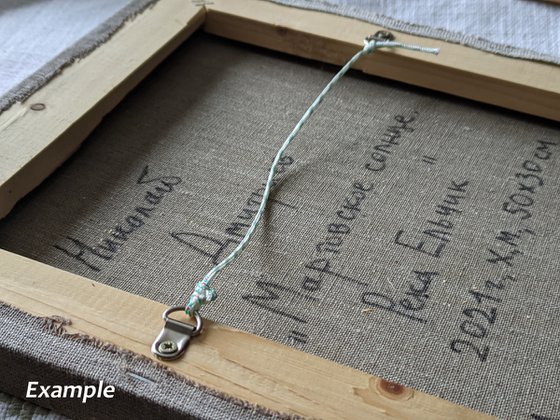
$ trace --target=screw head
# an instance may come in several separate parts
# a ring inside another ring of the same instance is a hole
[[[175,353],[178,349],[177,345],[174,341],[168,340],[164,341],[162,341],[158,346],[158,350],[160,353],[167,354]]]
[[[385,30],[382,30],[378,31],[373,35],[368,36],[366,39],[368,41],[392,41],[396,38],[395,37],[391,32]]]

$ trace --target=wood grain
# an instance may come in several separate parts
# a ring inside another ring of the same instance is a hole
[[[184,358],[167,364],[177,372],[192,380],[233,396],[274,410],[308,417],[340,419],[486,419],[490,417],[430,395],[407,388],[257,336],[208,321],[201,336],[193,340]],[[166,307],[161,304],[25,258],[0,249],[0,300],[37,316],[59,315],[72,320],[70,331],[83,333],[151,358],[150,346],[162,327],[161,314]]]
[[[0,115],[0,218],[6,215],[17,201],[37,185],[68,158],[105,115],[151,70],[206,20],[204,28],[208,32],[249,43],[334,64],[342,64],[361,46],[363,37],[377,31],[380,27],[352,19],[252,0],[216,0],[202,8],[186,0],[163,0],[132,21],[87,57],[67,69],[23,104],[18,104]],[[275,410],[320,418],[483,419],[488,417],[430,395],[422,393],[255,336],[210,322],[203,335],[194,341],[185,358],[170,365],[180,374],[225,393]],[[506,58],[465,47],[394,32],[399,41],[442,48],[438,57],[403,51],[381,51],[357,64],[365,72],[560,121],[560,69],[556,66]],[[0,250],[0,300],[39,316],[60,315],[72,319],[72,329],[150,357],[150,345],[162,326],[160,318],[163,305]],[[30,107],[35,103],[45,104],[45,110],[35,111]]]
[[[202,24],[205,14],[204,9],[183,0],[163,0],[123,26],[107,43],[101,45],[89,55],[66,69],[45,86],[34,94],[24,103],[16,104],[0,115],[0,218],[4,217],[19,199],[33,189],[68,158],[108,112],[160,62],[195,30]],[[35,111],[30,107],[38,103],[44,105],[44,110]]]
[[[560,66],[510,58],[493,54],[456,44],[410,35],[396,31],[391,31],[400,42],[440,48],[440,54],[435,56],[402,50],[381,50],[360,60],[355,67],[367,73],[424,87],[526,113],[560,121]],[[204,27],[205,31],[232,39],[303,57],[339,65],[343,64],[356,52],[363,47],[363,38],[384,28],[354,19],[325,13],[294,8],[257,0],[213,0],[212,4],[207,5],[207,16]]]

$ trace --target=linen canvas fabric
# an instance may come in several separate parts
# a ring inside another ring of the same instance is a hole
[[[67,418],[37,405],[17,398],[2,392],[0,392],[0,418],[7,420],[18,420],[22,419],[43,420],[66,420]]]
[[[220,298],[203,309],[202,316],[503,418],[560,417],[560,400],[558,396],[560,287],[558,282],[560,143],[558,126],[537,119],[352,72],[340,81],[285,154],[265,217],[246,251],[214,281]],[[0,247],[169,305],[184,305],[196,282],[240,240],[255,213],[273,155],[300,117],[337,69],[199,34],[188,41],[107,116],[79,151],[0,223]],[[82,369],[99,378],[105,375],[87,362]],[[87,358],[79,351],[73,359],[78,366]]]
[[[560,64],[560,32],[557,25],[560,20],[560,6],[551,2],[536,0],[462,0],[458,1],[438,0],[415,2],[404,0],[271,0],[279,4],[320,11],[355,18],[399,31],[465,45],[493,53],[511,57]]]
[[[512,57],[560,64],[560,33],[558,29],[560,9],[557,5],[538,0],[461,1],[437,0],[415,4],[405,1],[359,0],[273,0],[285,5],[318,10],[356,18],[397,30],[466,45],[486,51]],[[4,41],[0,54],[0,113],[16,102],[25,100],[69,64],[85,56],[104,42],[128,20],[158,0],[94,0],[50,0],[46,1],[28,0],[4,0],[0,6],[0,36]]]
[[[4,111],[16,102],[23,101],[49,81],[67,66],[88,54],[110,38],[126,21],[144,10],[158,0],[3,0],[0,4],[0,37],[2,44],[0,51],[0,112]]]

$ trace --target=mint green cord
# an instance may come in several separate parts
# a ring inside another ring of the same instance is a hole
[[[213,267],[207,275],[201,281],[196,284],[195,289],[190,298],[185,308],[186,313],[190,315],[199,310],[203,304],[209,303],[217,298],[217,294],[215,290],[210,287],[210,283],[217,274],[231,263],[243,250],[247,245],[264,213],[273,183],[279,161],[283,153],[295,138],[305,123],[319,106],[323,99],[333,87],[352,66],[355,62],[365,55],[373,52],[379,48],[400,48],[408,50],[434,54],[438,54],[439,49],[433,48],[425,48],[412,45],[408,45],[393,41],[364,41],[365,46],[349,60],[327,85],[307,110],[280,148],[277,153],[274,160],[267,179],[261,203],[257,213],[252,223],[248,229],[244,237],[233,251],[222,261]]]

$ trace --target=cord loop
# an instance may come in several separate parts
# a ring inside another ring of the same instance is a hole
[[[300,131],[302,127],[318,107],[323,99],[333,87],[352,66],[358,59],[367,54],[371,53],[380,48],[400,48],[408,50],[434,54],[438,54],[439,49],[435,48],[428,48],[396,42],[389,38],[382,38],[374,36],[364,39],[364,47],[349,60],[333,78],[322,91],[307,110],[279,149],[275,157],[266,182],[260,206],[254,219],[248,229],[245,235],[234,250],[223,260],[211,269],[204,279],[196,284],[195,289],[190,298],[185,308],[186,313],[191,315],[199,310],[203,304],[211,302],[217,298],[217,294],[215,290],[209,286],[210,282],[220,271],[231,263],[243,250],[247,245],[264,213],[269,195],[274,182],[277,167],[284,151],[295,138]]]

